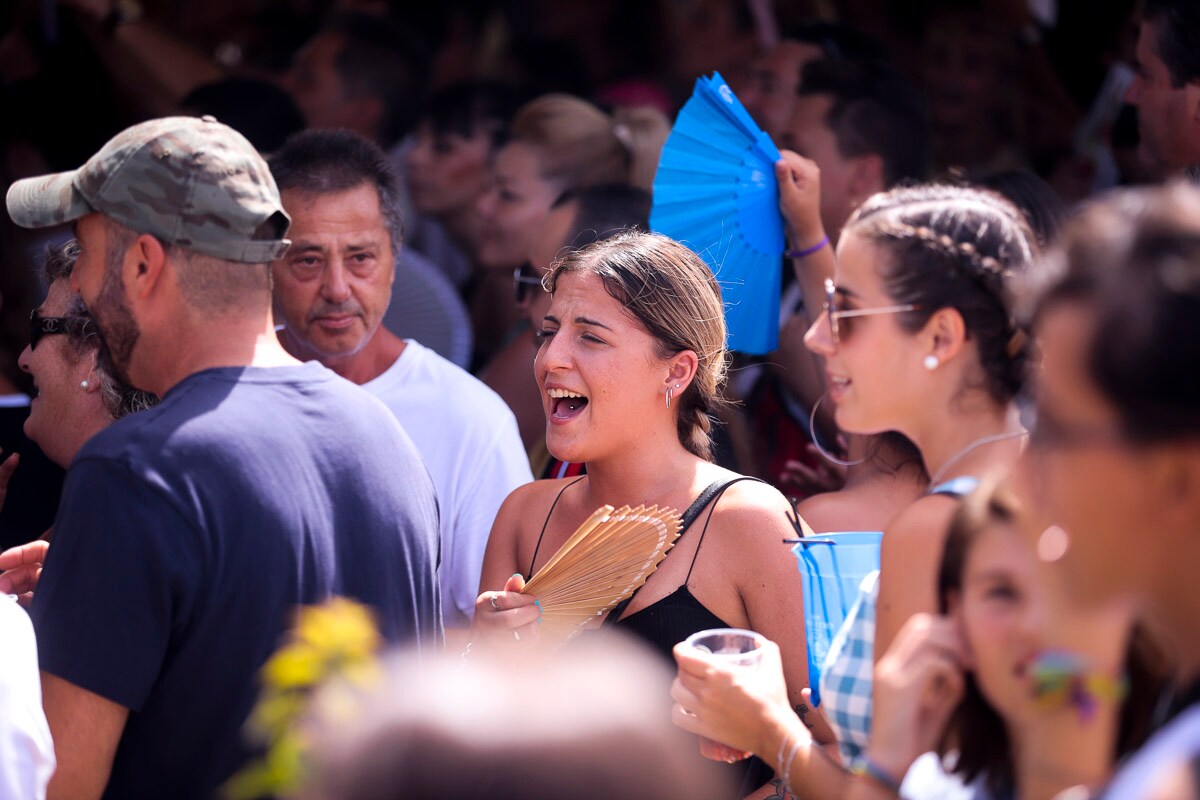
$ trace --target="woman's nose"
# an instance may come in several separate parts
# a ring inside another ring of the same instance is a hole
[[[833,339],[828,317],[828,310],[822,312],[810,326],[804,337],[804,344],[811,352],[824,356],[832,354],[836,349],[836,344]]]

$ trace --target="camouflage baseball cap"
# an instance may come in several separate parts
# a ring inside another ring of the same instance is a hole
[[[7,210],[16,224],[29,228],[47,227],[72,221],[96,211],[137,232],[152,234],[166,243],[230,261],[265,263],[281,256],[290,243],[285,237],[290,221],[281,204],[278,188],[263,158],[240,133],[210,117],[168,117],[137,124],[116,135],[78,170],[21,180],[13,184],[7,194]]]

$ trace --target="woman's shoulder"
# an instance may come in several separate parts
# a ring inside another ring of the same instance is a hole
[[[900,511],[886,526],[886,532],[897,532],[926,531],[932,529],[944,529],[960,505],[959,498],[951,495],[937,494],[928,494],[921,497]]]
[[[749,476],[745,476],[726,470],[716,477],[729,485],[715,501],[716,505],[713,511],[715,523],[719,518],[721,524],[735,524],[741,526],[753,526],[774,529],[778,527],[791,527],[787,517],[793,510],[791,505],[781,492],[771,484]]]

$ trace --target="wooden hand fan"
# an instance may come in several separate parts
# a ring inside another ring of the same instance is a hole
[[[562,642],[575,635],[629,596],[649,578],[679,536],[682,522],[676,509],[653,506],[624,507],[616,509],[607,504],[594,512],[526,585],[521,593],[538,597],[542,612],[542,635]]]

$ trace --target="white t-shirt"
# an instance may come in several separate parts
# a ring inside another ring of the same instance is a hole
[[[35,635],[29,617],[12,596],[0,594],[0,668],[0,800],[42,800],[56,765],[53,745],[42,707]]]
[[[413,340],[405,340],[407,345],[398,360],[383,374],[362,386],[388,405],[417,447],[433,480],[439,503],[442,543],[441,581],[444,623],[448,627],[465,627],[470,623],[478,590],[484,551],[497,511],[509,492],[533,479],[513,413],[498,395],[470,374]]]

